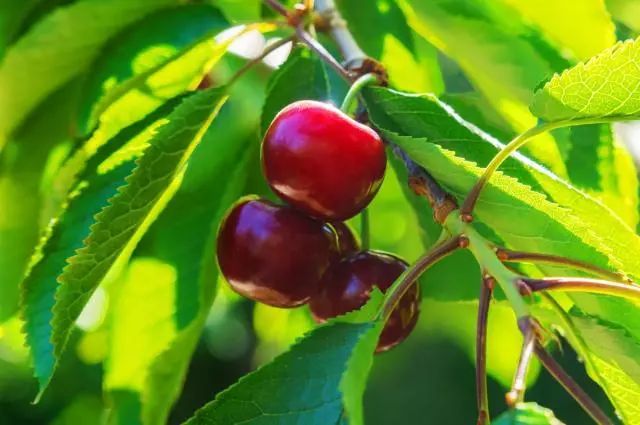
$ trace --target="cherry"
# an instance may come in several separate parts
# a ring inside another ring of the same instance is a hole
[[[333,254],[337,249],[337,242],[335,234],[327,231],[324,223],[304,215],[291,207],[276,205],[268,201],[249,196],[238,201],[230,210],[221,225],[218,235],[217,256],[221,271],[233,290],[248,298],[277,307],[294,307],[305,303],[313,293],[317,291],[319,282],[330,263]]]
[[[344,222],[335,222],[326,225],[326,229],[337,237],[337,245],[332,257],[332,262],[338,262],[345,257],[358,251],[359,249],[359,245],[354,235],[349,227]]]
[[[271,124],[264,138],[262,149],[262,161],[264,173],[270,186],[280,198],[309,215],[329,221],[345,220],[355,215],[367,206],[377,192],[383,180],[386,164],[386,153],[380,137],[370,128],[354,120],[333,106],[315,101],[306,100],[292,103],[279,112]]]
[[[309,304],[312,314],[317,321],[323,322],[328,319],[361,308],[369,299],[374,285],[384,293],[391,285],[407,268],[407,263],[397,257],[388,254],[372,251],[363,251],[347,257],[340,262],[331,266],[327,271],[321,283],[319,292],[312,297]],[[381,334],[376,351],[380,352],[388,350],[403,341],[410,333],[416,325],[419,314],[420,293],[419,285],[413,284],[401,298],[397,306],[391,314]]]

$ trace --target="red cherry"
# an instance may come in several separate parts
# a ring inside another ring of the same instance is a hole
[[[268,201],[250,197],[242,199],[232,207],[223,221],[218,234],[217,257],[223,275],[234,290],[245,297],[277,307],[293,307],[305,303],[313,293],[317,291],[319,282],[330,263],[332,254],[337,248],[336,235],[326,231],[325,224],[302,214],[290,207],[276,205]]]
[[[271,124],[265,136],[262,147],[262,162],[267,181],[276,194],[282,199],[310,215],[329,221],[340,221],[354,216],[369,204],[381,185],[386,165],[386,153],[380,137],[370,128],[354,120],[333,106],[315,101],[306,100],[293,103],[281,110]]]
[[[337,263],[347,256],[359,251],[359,245],[355,237],[349,227],[344,222],[335,222],[330,224],[326,224],[326,231],[331,233],[337,240],[336,249],[332,254],[331,263]]]
[[[320,284],[320,291],[312,297],[309,304],[312,314],[317,321],[322,322],[328,319],[361,308],[369,299],[374,285],[384,293],[391,285],[408,267],[404,261],[397,257],[391,255],[373,251],[364,251],[348,257],[336,264],[331,266]],[[410,333],[416,325],[419,314],[420,294],[419,285],[413,284],[400,300],[383,329],[376,351],[380,352],[388,350],[403,341]]]

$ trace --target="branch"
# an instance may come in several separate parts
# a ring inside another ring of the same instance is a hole
[[[266,4],[275,11],[281,15],[288,18],[289,16],[289,12],[287,8],[281,3],[277,0],[263,0],[265,4]]]
[[[300,41],[304,42],[307,46],[317,54],[323,60],[328,64],[343,78],[349,83],[351,83],[353,79],[347,70],[324,48],[324,46],[304,30],[302,26],[296,26],[296,33]]]
[[[545,368],[581,406],[591,417],[598,425],[613,425],[613,423],[600,408],[582,388],[582,387],[573,380],[568,374],[545,349],[540,343],[536,343],[535,348],[535,354]]]
[[[359,67],[369,58],[359,46],[350,31],[348,30],[346,22],[342,17],[336,7],[334,0],[315,0],[315,9],[324,20],[324,25],[328,30],[330,37],[334,40],[338,47],[344,60],[346,69],[354,69]]]
[[[264,49],[262,53],[258,56],[252,59],[243,65],[231,78],[228,82],[228,85],[232,84],[236,81],[250,69],[254,66],[259,63],[267,56],[274,51],[283,46],[294,41],[296,37],[294,36],[290,36],[276,41]]]
[[[462,237],[455,237],[438,244],[422,256],[405,272],[400,281],[392,286],[382,307],[380,315],[386,320],[395,308],[399,301],[411,285],[432,265],[461,247]]]
[[[500,260],[508,262],[518,262],[545,263],[563,265],[578,269],[616,281],[632,283],[629,279],[619,273],[610,271],[588,263],[559,256],[554,255],[528,252],[514,251],[503,248],[497,248],[496,254]]]
[[[629,284],[625,284],[604,280],[574,277],[551,277],[542,279],[524,278],[520,278],[521,286],[521,292],[532,291],[530,292],[559,290],[560,291],[597,293],[601,294],[633,299],[640,300],[640,286]]]
[[[476,393],[478,413],[477,425],[487,425],[490,421],[488,402],[486,362],[486,346],[487,326],[490,303],[493,291],[495,285],[495,281],[493,277],[485,275],[482,282],[478,309],[476,339]]]
[[[408,173],[408,184],[414,193],[427,199],[433,211],[434,218],[438,223],[443,224],[449,213],[457,208],[457,203],[454,197],[444,190],[436,180],[432,177],[428,171],[411,159],[407,153],[398,146],[392,143],[387,141],[395,155],[404,162],[406,168]]]

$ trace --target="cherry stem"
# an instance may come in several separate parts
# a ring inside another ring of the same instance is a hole
[[[474,209],[476,203],[482,190],[493,174],[506,159],[534,137],[546,132],[561,128],[573,126],[579,126],[593,124],[605,124],[613,121],[615,119],[604,117],[587,117],[579,119],[571,119],[547,123],[531,128],[513,139],[498,152],[486,167],[483,173],[468,194],[461,208],[461,214],[470,216]],[[631,116],[627,117],[616,117],[615,120],[620,121],[630,120],[634,118]]]
[[[506,398],[507,405],[512,408],[518,403],[523,401],[526,388],[526,376],[531,361],[536,340],[536,328],[531,318],[525,316],[518,320],[524,338],[519,361],[510,391],[507,393]]]
[[[522,277],[519,281],[523,284],[520,292],[555,291],[553,290],[572,292],[585,292],[622,297],[636,300],[640,300],[640,286],[630,284],[626,284],[604,280],[575,277],[549,277],[540,279],[526,278]]]
[[[491,298],[495,284],[495,281],[493,277],[485,275],[482,282],[480,294],[477,320],[476,343],[476,391],[478,414],[477,425],[487,425],[490,421],[488,402],[487,380],[486,365],[486,344],[488,317]]]
[[[361,76],[353,82],[344,98],[343,102],[340,109],[344,113],[348,114],[362,89],[368,85],[373,84],[378,82],[378,77],[373,73],[368,73]]]
[[[385,301],[379,314],[385,322],[389,317],[404,294],[428,268],[453,252],[459,248],[462,237],[457,236],[436,244],[433,248],[419,258],[392,286],[387,293]]]
[[[535,353],[540,362],[545,368],[579,404],[598,425],[612,425],[613,423],[601,409],[585,391],[571,377],[549,353],[545,349],[540,343],[535,343]]]
[[[457,203],[453,197],[443,189],[427,171],[412,160],[401,148],[394,144],[388,143],[396,155],[404,162],[409,174],[409,184],[412,190],[420,196],[426,197],[433,209],[435,220],[442,225],[449,213],[457,208]],[[318,13],[324,16],[328,26],[329,34],[339,48],[348,68],[366,60],[367,56],[359,46],[350,32],[345,21],[336,8],[334,0],[315,0],[315,8]],[[318,54],[320,58],[334,68],[348,83],[352,82],[350,73],[319,43],[299,28],[299,38]]]
[[[521,262],[544,263],[564,265],[578,269],[616,281],[627,282],[631,282],[621,274],[616,272],[610,271],[588,263],[559,256],[547,254],[516,251],[509,250],[504,248],[497,248],[496,254],[500,260],[508,262]]]
[[[360,230],[361,244],[362,250],[367,250],[370,245],[370,222],[369,211],[367,207],[361,211],[360,216],[361,223]]]
[[[283,46],[294,41],[297,37],[294,35],[278,40],[266,47],[260,55],[252,59],[243,65],[231,78],[228,83],[229,86],[235,82],[248,71],[257,64],[261,62],[264,58],[274,51]]]

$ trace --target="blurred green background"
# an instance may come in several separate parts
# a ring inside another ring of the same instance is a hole
[[[116,396],[120,405],[127,406],[127,393],[103,392],[103,388],[134,387],[144,361],[128,353],[158,342],[151,337],[132,343],[125,333],[143,332],[155,316],[161,317],[163,304],[153,305],[159,292],[172,289],[177,270],[154,253],[162,252],[161,223],[170,226],[177,216],[169,214],[143,238],[129,263],[119,264],[98,289],[77,323],[77,328],[50,387],[38,405],[31,404],[37,391],[15,308],[17,282],[41,231],[56,208],[45,201],[62,163],[81,139],[76,119],[90,65],[83,63],[78,73],[50,93],[12,133],[0,155],[0,293],[0,361],[0,425],[56,424],[102,424]],[[607,22],[579,22],[563,33],[568,18],[562,8],[605,10],[603,1],[539,2],[501,0],[491,4],[477,0],[400,1],[396,2],[381,0],[340,0],[338,4],[363,48],[388,66],[393,86],[416,92],[431,91],[485,124],[483,128],[502,140],[529,125],[533,119],[524,106],[531,91],[550,74],[589,56],[618,39],[634,36],[640,28],[640,1],[609,0]],[[475,424],[474,343],[479,271],[467,252],[460,252],[442,262],[422,279],[425,294],[419,326],[402,346],[376,357],[365,399],[367,424]],[[219,290],[190,363],[185,385],[168,421],[175,425],[245,374],[273,358],[314,325],[306,308],[282,310],[256,305],[238,297],[220,279]],[[241,191],[271,197],[258,169],[258,128],[266,88],[274,66],[259,64],[235,85],[230,99],[196,151],[179,195],[188,207],[190,193],[205,193],[210,179],[219,177],[208,170],[220,143],[246,146],[246,158],[253,170]],[[382,189],[370,207],[372,248],[395,253],[412,262],[424,251],[423,240],[434,240],[438,232],[425,205],[423,217],[417,217],[406,199],[401,176],[390,166]],[[489,334],[489,385],[492,414],[505,410],[504,396],[515,368],[521,341],[511,310],[498,301],[491,312]],[[49,15],[76,5],[100,0],[0,0],[0,61],[25,34],[50,24]],[[566,424],[587,424],[590,420],[560,386],[534,363],[529,378],[531,385],[527,397],[551,408]],[[241,22],[275,18],[259,1],[223,0],[209,2],[221,8],[230,21]],[[213,83],[225,82],[246,62],[247,50],[266,41],[255,33],[236,53],[224,57],[210,73]],[[569,372],[611,413],[611,407],[600,389],[587,379],[583,365],[567,345],[557,355]],[[555,153],[567,161],[572,153],[556,146],[551,138],[537,146],[553,146],[553,154],[539,149],[526,152],[555,170],[560,169]],[[345,91],[344,83],[331,74],[331,100],[338,105]],[[145,303],[152,305],[138,316],[125,314]],[[619,212],[637,225],[637,211]],[[145,45],[130,61],[144,60]],[[108,371],[111,362],[120,362],[117,373]],[[435,23],[423,17],[433,12]],[[349,225],[359,230],[357,217]],[[130,344],[114,343],[120,336]],[[277,30],[266,38],[282,36]],[[12,96],[22,89],[13,87]]]

